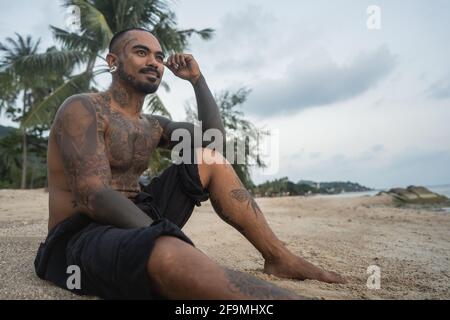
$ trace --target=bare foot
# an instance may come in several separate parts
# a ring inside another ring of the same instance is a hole
[[[271,274],[280,277],[285,278],[302,280],[309,279],[321,281],[329,283],[338,283],[342,284],[346,282],[344,278],[335,272],[326,271],[312,264],[304,259],[289,253],[282,258],[277,259],[273,261],[266,261],[264,267],[264,273]]]

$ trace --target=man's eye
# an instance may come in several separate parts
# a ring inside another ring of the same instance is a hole
[[[143,50],[139,50],[137,53],[139,54],[137,55],[144,56],[146,55],[146,52]]]
[[[157,56],[156,58],[157,60],[162,62],[164,60],[162,56]]]

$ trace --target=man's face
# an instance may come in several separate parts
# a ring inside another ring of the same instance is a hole
[[[117,64],[118,68],[117,73],[120,79],[127,85],[137,90],[146,94],[150,94],[156,92],[160,84],[164,71],[164,55],[157,39],[149,33],[144,31],[133,30],[125,34],[115,46],[114,52],[118,58]]]

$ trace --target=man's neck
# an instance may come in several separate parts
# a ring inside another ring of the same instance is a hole
[[[132,116],[136,116],[140,115],[145,97],[145,94],[132,89],[124,85],[118,81],[113,81],[112,85],[108,90],[112,98],[113,102],[119,107],[128,115]]]

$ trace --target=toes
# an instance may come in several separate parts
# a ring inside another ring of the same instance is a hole
[[[326,282],[333,283],[344,284],[347,282],[346,279],[337,273],[333,272],[327,272],[327,274],[325,278]]]

